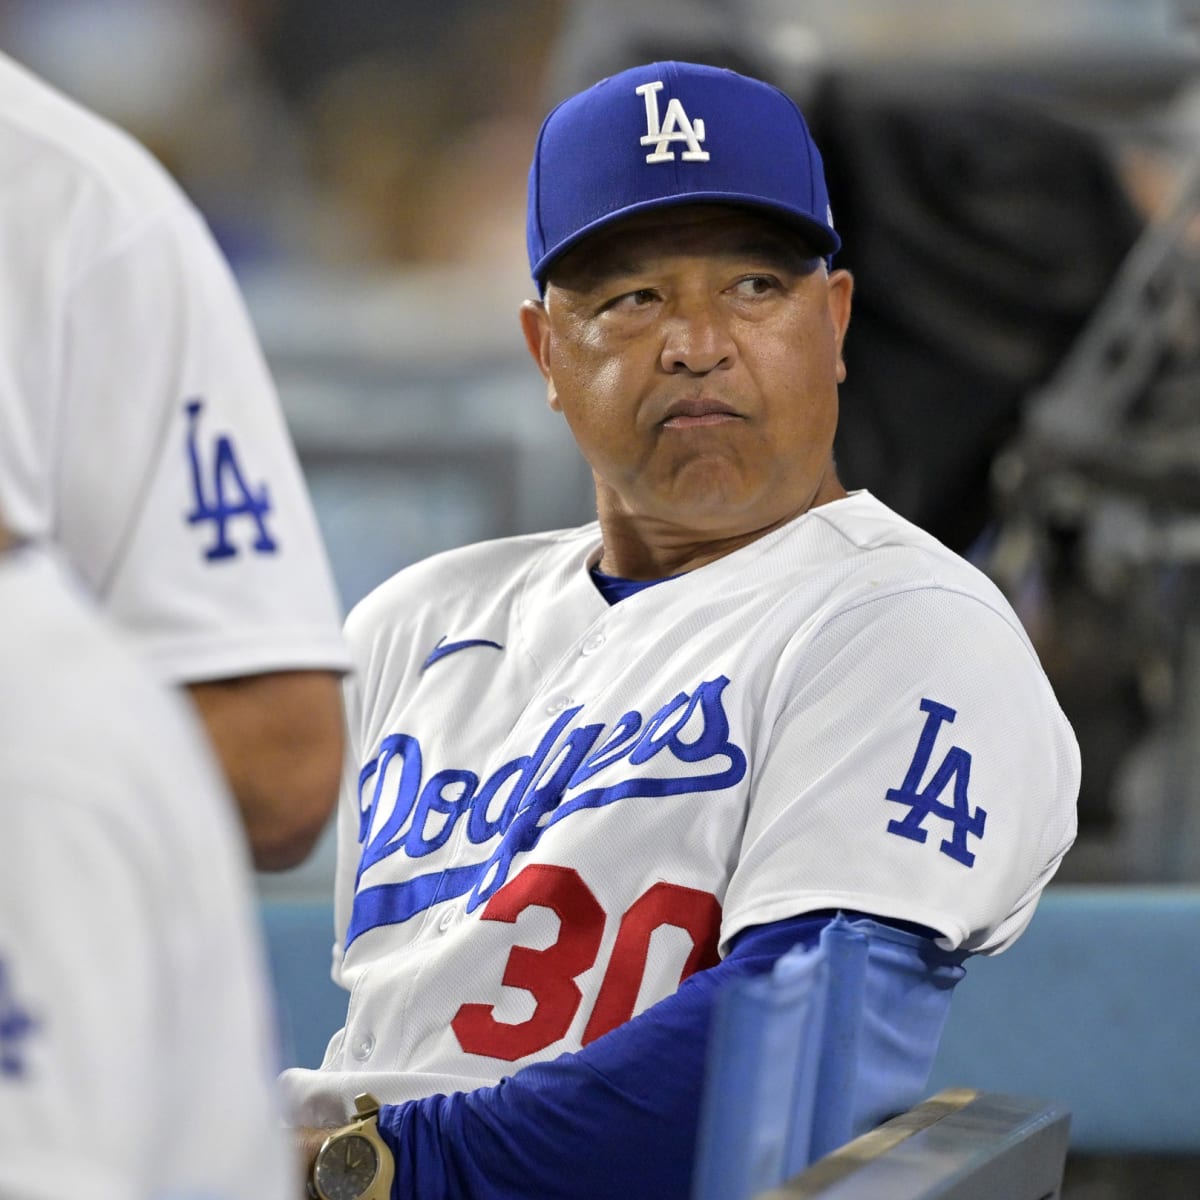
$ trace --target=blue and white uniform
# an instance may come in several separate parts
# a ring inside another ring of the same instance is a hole
[[[346,662],[337,597],[310,502],[271,379],[234,279],[199,214],[157,162],[133,140],[0,54],[0,404],[0,509],[9,528],[30,539],[56,543],[107,613],[123,625],[160,676],[176,684],[295,669],[342,669]]]
[[[945,951],[997,953],[1018,937],[1076,832],[1078,747],[1015,613],[982,573],[863,492],[808,512],[724,558],[608,605],[589,572],[602,553],[598,526],[499,540],[445,553],[403,571],[360,603],[346,625],[357,672],[347,690],[351,760],[340,801],[334,978],[351,992],[345,1028],[332,1039],[321,1070],[287,1072],[285,1082],[296,1119],[323,1125],[346,1119],[355,1093],[368,1089],[405,1119],[404,1101],[487,1088],[531,1063],[552,1086],[556,1055],[618,1045],[628,1019],[674,1001],[682,980],[713,969],[742,936],[817,912],[847,909],[929,929]]]

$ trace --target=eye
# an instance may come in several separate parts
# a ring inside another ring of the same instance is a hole
[[[619,312],[636,310],[644,308],[656,302],[660,296],[656,290],[648,288],[640,288],[619,295],[608,301],[602,306],[601,311],[615,311]]]
[[[758,297],[780,291],[782,286],[775,276],[763,274],[756,274],[746,276],[738,280],[731,289],[740,296],[747,297]]]

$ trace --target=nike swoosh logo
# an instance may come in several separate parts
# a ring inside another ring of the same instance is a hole
[[[478,646],[488,646],[500,650],[504,649],[503,645],[490,640],[480,639],[471,639],[447,643],[443,635],[423,663],[421,670],[423,671],[445,656],[467,648]]]

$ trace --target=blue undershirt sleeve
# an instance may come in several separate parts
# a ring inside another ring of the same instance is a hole
[[[379,1129],[396,1157],[395,1200],[516,1200],[535,1195],[546,1200],[577,1200],[601,1194],[636,1200],[689,1196],[712,1006],[717,992],[735,978],[767,972],[782,954],[800,944],[813,945],[834,913],[811,914],[745,930],[719,965],[690,976],[675,993],[578,1051],[523,1068],[495,1086],[382,1107]],[[961,976],[963,955],[938,951],[928,930],[925,937],[873,944],[868,957],[860,1071],[862,1102],[855,1106],[863,1129],[918,1102],[929,1075],[953,987]]]

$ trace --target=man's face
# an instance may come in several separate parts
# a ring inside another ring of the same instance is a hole
[[[527,342],[548,383],[549,405],[564,414],[596,478],[601,516],[621,515],[706,537],[726,537],[764,530],[841,493],[832,465],[838,383],[845,375],[840,351],[850,311],[851,277],[844,271],[828,272],[794,233],[769,217],[727,206],[695,205],[638,215],[588,239],[556,265],[543,303],[527,302],[521,313]]]

